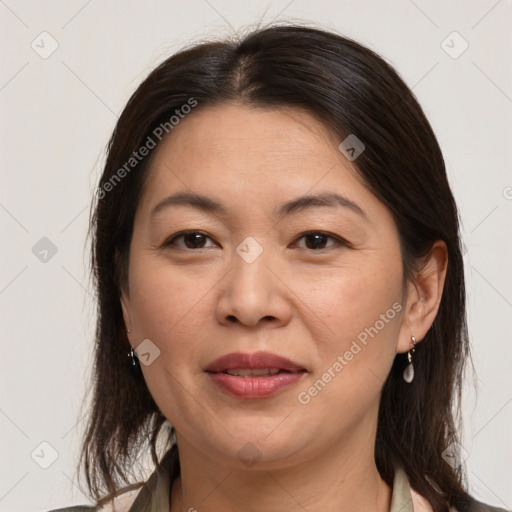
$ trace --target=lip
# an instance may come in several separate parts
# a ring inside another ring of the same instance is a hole
[[[251,369],[272,368],[278,368],[285,371],[292,372],[299,372],[305,370],[301,365],[281,356],[267,352],[244,353],[240,352],[236,352],[227,354],[217,359],[208,365],[205,371],[216,373],[232,369],[245,368]]]
[[[249,400],[270,397],[299,382],[308,371],[302,366],[286,358],[268,352],[242,353],[238,352],[225,355],[211,363],[205,370],[213,382],[224,392],[236,398]],[[272,375],[243,377],[223,373],[228,370],[239,369],[261,369],[264,368],[278,368],[284,372]]]

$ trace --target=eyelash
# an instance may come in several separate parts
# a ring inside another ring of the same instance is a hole
[[[319,235],[324,236],[335,241],[338,246],[350,247],[350,243],[343,239],[330,233],[322,231],[308,231],[301,234],[296,240],[299,240],[305,237],[315,235]],[[188,230],[190,231],[183,231],[176,234],[171,237],[165,242],[164,241],[163,247],[170,247],[175,246],[175,241],[187,235],[194,234],[198,234],[208,238],[212,239],[210,236],[200,231]],[[325,248],[315,249],[301,248],[303,249],[307,249],[312,252],[318,252],[328,250],[335,246],[332,245]],[[201,247],[193,249],[193,248],[182,247],[176,246],[178,249],[182,249],[192,251],[196,251],[202,249]]]

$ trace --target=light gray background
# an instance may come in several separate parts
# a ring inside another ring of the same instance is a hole
[[[103,150],[119,114],[135,87],[157,63],[192,40],[224,34],[271,19],[305,21],[350,36],[377,51],[394,65],[417,96],[435,130],[447,162],[449,177],[461,211],[469,298],[469,323],[479,381],[477,396],[469,383],[464,409],[465,425],[464,441],[471,492],[486,503],[512,508],[512,371],[512,331],[511,212],[512,208],[511,137],[512,86],[510,61],[512,6],[510,1],[303,1],[299,0],[230,2],[222,0],[166,1],[38,1],[0,0],[1,46],[0,100],[2,137],[0,210],[1,238],[0,310],[2,332],[0,428],[1,432],[0,511],[36,511],[87,501],[76,484],[74,470],[84,411],[80,409],[91,359],[94,312],[87,268],[89,252],[85,245],[90,197],[104,160]],[[57,253],[43,262],[32,251],[43,236],[56,245]],[[59,46],[46,60],[39,55],[51,49],[52,38]],[[50,463],[53,449],[59,455],[47,470],[39,466]],[[455,31],[470,45],[467,50],[456,58],[464,44]],[[52,36],[39,36],[45,30]]]

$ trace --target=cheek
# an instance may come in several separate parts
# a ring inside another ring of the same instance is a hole
[[[139,340],[149,339],[158,347],[160,354],[150,366],[142,366],[144,378],[150,392],[161,411],[175,427],[185,431],[204,413],[193,394],[196,372],[201,372],[199,362],[204,358],[205,342],[211,334],[206,323],[212,314],[208,301],[208,291],[212,289],[216,281],[210,276],[209,280],[184,278],[183,273],[165,263],[157,265],[148,258],[144,262],[141,257],[139,262],[132,260],[132,279],[130,283],[130,298],[134,322]]]
[[[303,272],[294,276],[294,292],[322,322],[331,339],[342,339],[356,335],[367,327],[372,325],[396,302],[402,300],[402,270],[400,259],[372,256],[359,258],[356,253],[352,261],[345,261],[342,266],[323,270],[313,269],[311,273]]]
[[[362,389],[368,389],[367,398],[377,394],[386,377],[395,356],[396,345],[402,317],[402,269],[400,257],[393,254],[385,255],[381,254],[354,254],[353,262],[346,261],[343,266],[320,275],[316,270],[314,278],[303,273],[299,279],[295,278],[298,293],[307,307],[304,314],[310,319],[309,330],[315,342],[317,355],[315,370],[316,378],[329,371],[336,375],[336,379],[325,378],[333,383],[325,398],[332,393],[349,401],[351,397],[361,397]]]
[[[212,313],[205,310],[208,298],[208,291],[212,289],[216,281],[211,277],[201,276],[199,272],[192,281],[184,273],[165,262],[156,264],[151,262],[149,258],[132,261],[132,278],[130,282],[130,297],[134,322],[140,340],[148,338],[158,346],[163,355],[174,357],[165,357],[166,363],[172,365],[175,360],[177,364],[182,352],[191,355],[199,349],[193,345],[199,340],[205,337],[207,333],[201,334],[205,327],[206,320]]]

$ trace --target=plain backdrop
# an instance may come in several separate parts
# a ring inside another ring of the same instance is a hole
[[[87,230],[90,200],[104,160],[104,149],[117,118],[133,90],[156,64],[191,41],[231,34],[273,20],[295,21],[329,29],[353,38],[375,50],[397,69],[420,101],[439,139],[461,215],[468,289],[469,324],[478,379],[478,394],[469,380],[464,407],[465,429],[463,443],[471,492],[482,501],[509,509],[512,505],[512,320],[511,221],[512,203],[511,147],[512,77],[510,61],[512,8],[511,1],[428,1],[422,0],[312,1],[296,0],[230,2],[225,0],[159,1],[36,1],[0,0],[1,51],[0,92],[1,126],[0,252],[1,378],[0,429],[0,511],[32,512],[88,501],[78,486],[75,471],[80,435],[88,409],[81,410],[90,364],[95,319],[88,270]]]

